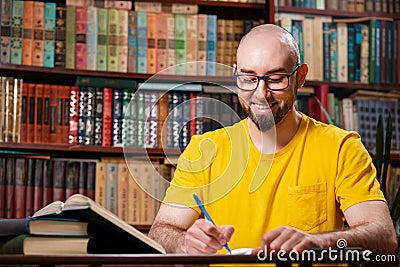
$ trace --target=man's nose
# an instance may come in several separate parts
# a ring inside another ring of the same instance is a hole
[[[256,89],[254,93],[255,96],[259,99],[265,99],[271,96],[271,91],[267,86],[264,79],[260,79],[260,80]]]

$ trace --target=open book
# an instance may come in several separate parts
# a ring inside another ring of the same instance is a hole
[[[164,248],[156,242],[100,205],[84,195],[76,194],[68,198],[65,202],[57,201],[53,202],[36,212],[32,217],[60,218],[72,218],[88,223],[87,231],[88,235],[92,237],[87,249],[88,253],[96,253],[107,254],[111,253],[120,254],[133,254],[156,253],[165,253]]]

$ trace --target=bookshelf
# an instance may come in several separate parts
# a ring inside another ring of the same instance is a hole
[[[183,147],[167,147],[163,149],[159,146],[153,147],[129,145],[124,147],[120,144],[102,145],[71,143],[66,139],[62,141],[50,142],[38,139],[32,142],[28,138],[21,142],[10,142],[0,138],[0,218],[13,218],[17,215],[12,203],[15,198],[24,199],[26,206],[26,217],[40,207],[59,198],[63,201],[67,194],[55,196],[56,177],[61,177],[63,186],[71,192],[81,193],[89,189],[89,179],[92,179],[90,186],[92,197],[100,202],[104,206],[108,205],[104,197],[100,198],[97,194],[102,190],[109,191],[109,181],[104,179],[112,169],[120,172],[125,165],[123,157],[140,160],[147,158],[152,161],[159,171],[163,170],[163,177],[169,180],[174,170],[174,162],[181,152]],[[47,115],[37,115],[41,112],[48,114],[50,119],[53,113],[59,120],[70,119],[72,96],[59,101],[61,93],[59,88],[64,87],[64,91],[69,90],[73,87],[95,87],[91,85],[78,85],[78,81],[83,77],[93,79],[117,81],[123,81],[124,85],[119,86],[130,87],[125,90],[132,95],[137,89],[139,84],[145,82],[154,75],[148,71],[124,71],[89,69],[88,63],[86,68],[81,66],[67,67],[67,61],[71,59],[71,55],[66,52],[63,64],[56,64],[56,59],[53,66],[47,66],[34,63],[24,64],[15,63],[11,60],[18,60],[17,56],[11,55],[10,49],[10,59],[6,60],[3,55],[0,61],[0,67],[1,77],[9,77],[15,80],[21,79],[24,85],[35,87],[35,93],[26,95],[26,99],[21,98],[21,113],[26,114],[27,118],[22,118],[22,123],[29,123],[30,118],[28,114],[33,113],[32,117],[35,125],[48,127],[44,119]],[[199,10],[193,14],[186,14],[197,18],[199,14],[214,15],[215,19],[230,20],[249,20],[248,26],[261,21],[269,22],[273,9],[273,2],[259,3],[186,0],[170,0],[166,1],[152,1],[170,7],[175,4],[194,6]],[[157,203],[145,199],[139,192],[140,199],[133,199],[123,193],[124,199],[119,198],[110,209],[121,209],[122,206],[115,207],[115,203],[127,206],[127,201],[142,203],[128,208],[135,211],[133,215],[116,211],[117,215],[144,232],[148,231],[152,216],[157,209]],[[187,83],[201,86],[220,84],[233,87],[233,79],[229,75],[217,73],[211,75],[183,74],[158,74],[157,83],[165,83],[182,84]],[[56,3],[55,8],[74,2],[89,3],[95,1],[56,0],[50,1],[35,1],[46,8],[46,3]],[[25,1],[9,0],[2,0],[1,8],[10,3],[11,13],[7,13],[12,17],[18,16],[18,11],[13,11],[14,4],[24,7]],[[4,18],[0,25],[3,33],[9,28],[14,33],[18,31],[17,26],[11,24],[13,20],[8,21]],[[37,97],[40,84],[47,85],[51,90],[43,94],[43,98]],[[55,98],[50,93],[57,90],[57,104],[49,102],[49,110],[45,108],[45,102]],[[62,32],[67,40],[68,25],[65,24],[65,28],[53,28],[56,37],[57,31]],[[79,44],[89,45],[90,40],[85,38],[86,44],[79,41],[82,36],[76,35],[75,52]],[[125,179],[125,186],[131,191],[138,192],[135,185],[127,184]],[[220,92],[212,93],[206,92],[211,98],[218,97],[225,94]],[[137,168],[143,173],[149,166],[143,163]],[[84,181],[88,188],[77,188],[77,183]],[[10,32],[10,36],[3,36],[3,42],[15,37]],[[26,173],[26,179],[22,180],[16,176],[21,173]],[[127,1],[131,6],[130,10],[136,10],[134,6],[136,1]],[[39,101],[43,101],[43,105],[40,111],[36,110]],[[29,110],[31,96],[35,95],[32,101],[34,109]],[[1,107],[1,118],[7,115]],[[68,183],[75,174],[76,178],[72,184]],[[44,36],[51,33],[42,28]],[[107,86],[111,88],[113,94],[118,88]],[[110,131],[115,130],[115,125],[111,125]],[[216,37],[213,49],[217,49]],[[35,57],[34,49],[29,57]],[[6,88],[0,92],[6,96]],[[43,134],[34,133],[33,136],[43,136]],[[109,43],[111,35],[110,31],[107,36]],[[97,177],[94,185],[93,183],[93,175]],[[145,205],[152,207],[143,211]],[[78,60],[77,54],[73,54],[74,59]],[[216,25],[213,34],[217,36]],[[21,33],[25,26],[22,21]],[[150,10],[140,12],[150,14]],[[62,18],[66,24],[68,17]],[[32,37],[32,41],[36,41],[36,35]],[[55,59],[58,55],[55,49],[54,53]],[[2,97],[3,101],[8,102],[7,98]],[[75,34],[79,27],[75,25]],[[46,197],[42,197],[40,192],[43,192]],[[36,26],[32,26],[32,30],[36,30]],[[0,120],[2,128],[4,120]],[[65,11],[68,16],[68,6]],[[140,128],[146,128],[143,123]],[[109,12],[110,9],[101,7]],[[112,190],[117,188],[115,183]],[[6,17],[3,10],[2,17]],[[187,91],[187,95],[194,93]],[[109,104],[114,108],[116,104]],[[58,49],[55,43],[53,48]],[[81,99],[79,103],[86,102]],[[86,37],[90,34],[87,30]],[[40,41],[47,40],[43,37]],[[15,119],[20,115],[15,114]],[[36,184],[37,188],[31,189]],[[61,41],[55,37],[55,41]],[[21,167],[17,173],[18,166]],[[232,52],[234,47],[232,42]],[[85,14],[89,16],[89,12]]]

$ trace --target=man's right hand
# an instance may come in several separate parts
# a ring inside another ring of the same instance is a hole
[[[202,219],[197,219],[193,224],[186,232],[185,237],[184,245],[187,253],[192,254],[214,254],[224,246],[231,238],[234,231],[233,226],[216,226],[208,220]]]

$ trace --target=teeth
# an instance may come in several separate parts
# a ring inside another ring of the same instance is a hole
[[[267,110],[268,108],[269,107],[264,105],[258,104],[254,104],[254,106],[258,109],[262,110],[263,109]]]

